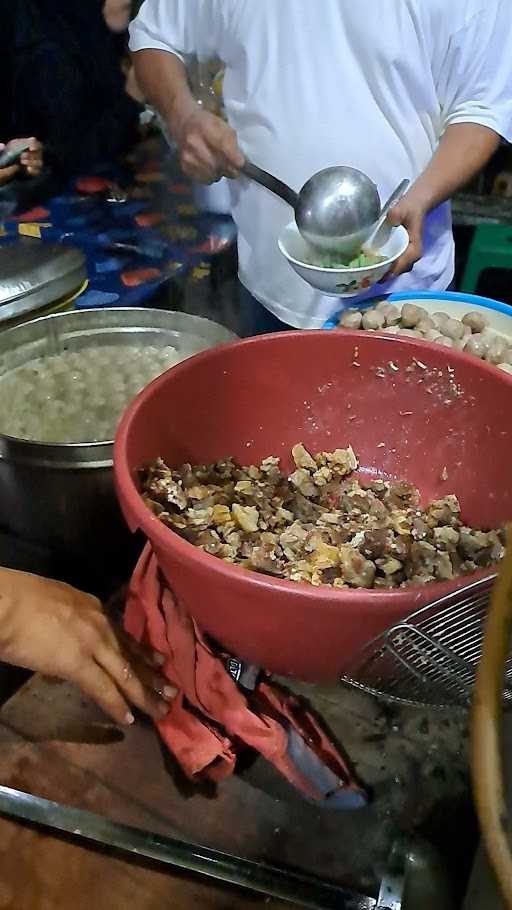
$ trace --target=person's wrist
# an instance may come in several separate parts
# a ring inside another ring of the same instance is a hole
[[[183,134],[187,123],[191,117],[202,110],[191,95],[189,95],[175,100],[165,117],[169,131],[175,140],[179,143]]]
[[[426,215],[437,203],[432,187],[427,182],[420,179],[409,189],[404,198],[410,207],[415,209],[419,214]]]

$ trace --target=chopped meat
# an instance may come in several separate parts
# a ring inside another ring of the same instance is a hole
[[[495,564],[504,554],[505,539],[502,530],[485,531],[464,526],[458,499],[451,494],[420,509],[420,493],[410,482],[375,480],[363,487],[353,474],[359,464],[351,447],[313,455],[300,443],[291,450],[295,469],[288,478],[281,470],[278,458],[268,457],[258,466],[241,467],[229,458],[211,465],[185,465],[174,471],[160,459],[141,471],[142,496],[156,518],[194,545],[223,560],[274,577],[337,588],[371,588],[388,590],[454,578]]]
[[[402,571],[403,566],[401,562],[394,558],[391,557],[389,558],[376,559],[376,564],[385,576],[390,576]]]
[[[193,542],[197,546],[201,548],[206,552],[212,555],[218,555],[222,548],[222,543],[218,534],[212,530],[208,530],[200,533]]]
[[[459,532],[453,528],[448,526],[441,526],[443,527],[434,528],[433,533],[434,541],[437,548],[442,551],[445,550],[450,551],[456,549],[460,542],[461,536]]]
[[[358,550],[348,545],[345,545],[339,548],[341,570],[343,579],[350,585],[357,588],[372,588],[376,573],[376,568],[374,563],[364,558]]]
[[[304,469],[315,472],[317,471],[317,464],[309,453],[305,448],[303,444],[298,444],[292,448],[292,457],[297,468]]]
[[[437,526],[448,526],[455,527],[459,524],[460,510],[460,506],[456,497],[452,495],[449,495],[440,500],[435,501],[430,504],[426,510],[425,519],[431,530]]]
[[[314,481],[310,473],[304,468],[298,468],[289,478],[291,484],[306,498],[312,498],[316,495],[318,491]]]
[[[388,555],[394,538],[393,530],[388,529],[377,529],[369,531],[365,531],[360,548],[361,553],[367,558],[375,561]]]
[[[232,513],[236,523],[242,530],[250,533],[258,531],[259,514],[258,509],[253,506],[242,506],[237,503],[234,503],[232,509]]]
[[[277,576],[281,576],[283,571],[284,565],[283,561],[278,559],[275,546],[267,543],[260,546],[255,546],[249,558],[249,564],[251,568],[262,573]]]
[[[404,509],[417,507],[419,503],[419,492],[412,484],[405,482],[396,482],[390,484],[388,489],[384,496],[384,501],[393,508]]]

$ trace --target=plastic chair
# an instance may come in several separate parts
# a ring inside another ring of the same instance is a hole
[[[499,225],[483,224],[476,228],[469,252],[460,290],[466,293],[476,293],[477,287],[481,273],[487,269],[508,269],[512,271],[512,225]]]

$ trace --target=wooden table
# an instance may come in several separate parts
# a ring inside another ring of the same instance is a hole
[[[283,864],[374,896],[394,835],[400,830],[415,830],[425,825],[441,802],[453,804],[466,792],[463,721],[425,715],[416,711],[388,712],[362,694],[339,688],[331,690],[294,686],[309,697],[356,763],[360,776],[375,788],[375,802],[366,810],[347,813],[323,812],[303,801],[262,761],[222,784],[217,790],[193,787],[183,779],[164,752],[152,727],[140,721],[126,732],[115,729],[69,685],[34,677],[0,710],[0,783],[151,831],[185,839],[254,860]],[[125,910],[178,910],[188,907],[223,910],[262,906],[265,900],[195,878],[125,861],[106,852],[88,849],[11,821],[0,821],[0,910]],[[285,905],[267,899],[266,906],[277,909]],[[450,840],[448,815],[441,825]]]

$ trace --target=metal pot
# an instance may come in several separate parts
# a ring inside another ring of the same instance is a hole
[[[113,441],[87,444],[48,444],[15,439],[0,434],[0,527],[9,534],[69,556],[107,567],[118,562],[124,550],[133,550],[133,543],[122,518],[113,489],[112,470]],[[209,320],[181,313],[149,309],[120,308],[64,313],[40,318],[0,333],[0,375],[43,354],[57,353],[63,349],[76,350],[94,343],[112,344],[140,343],[170,345],[196,352],[236,338],[232,333]]]
[[[42,243],[26,238],[21,238],[0,248],[0,328],[4,329],[33,318],[39,310],[39,317],[52,309],[60,309],[69,304],[84,287],[87,280],[87,269],[84,255],[79,249],[66,245]]]

